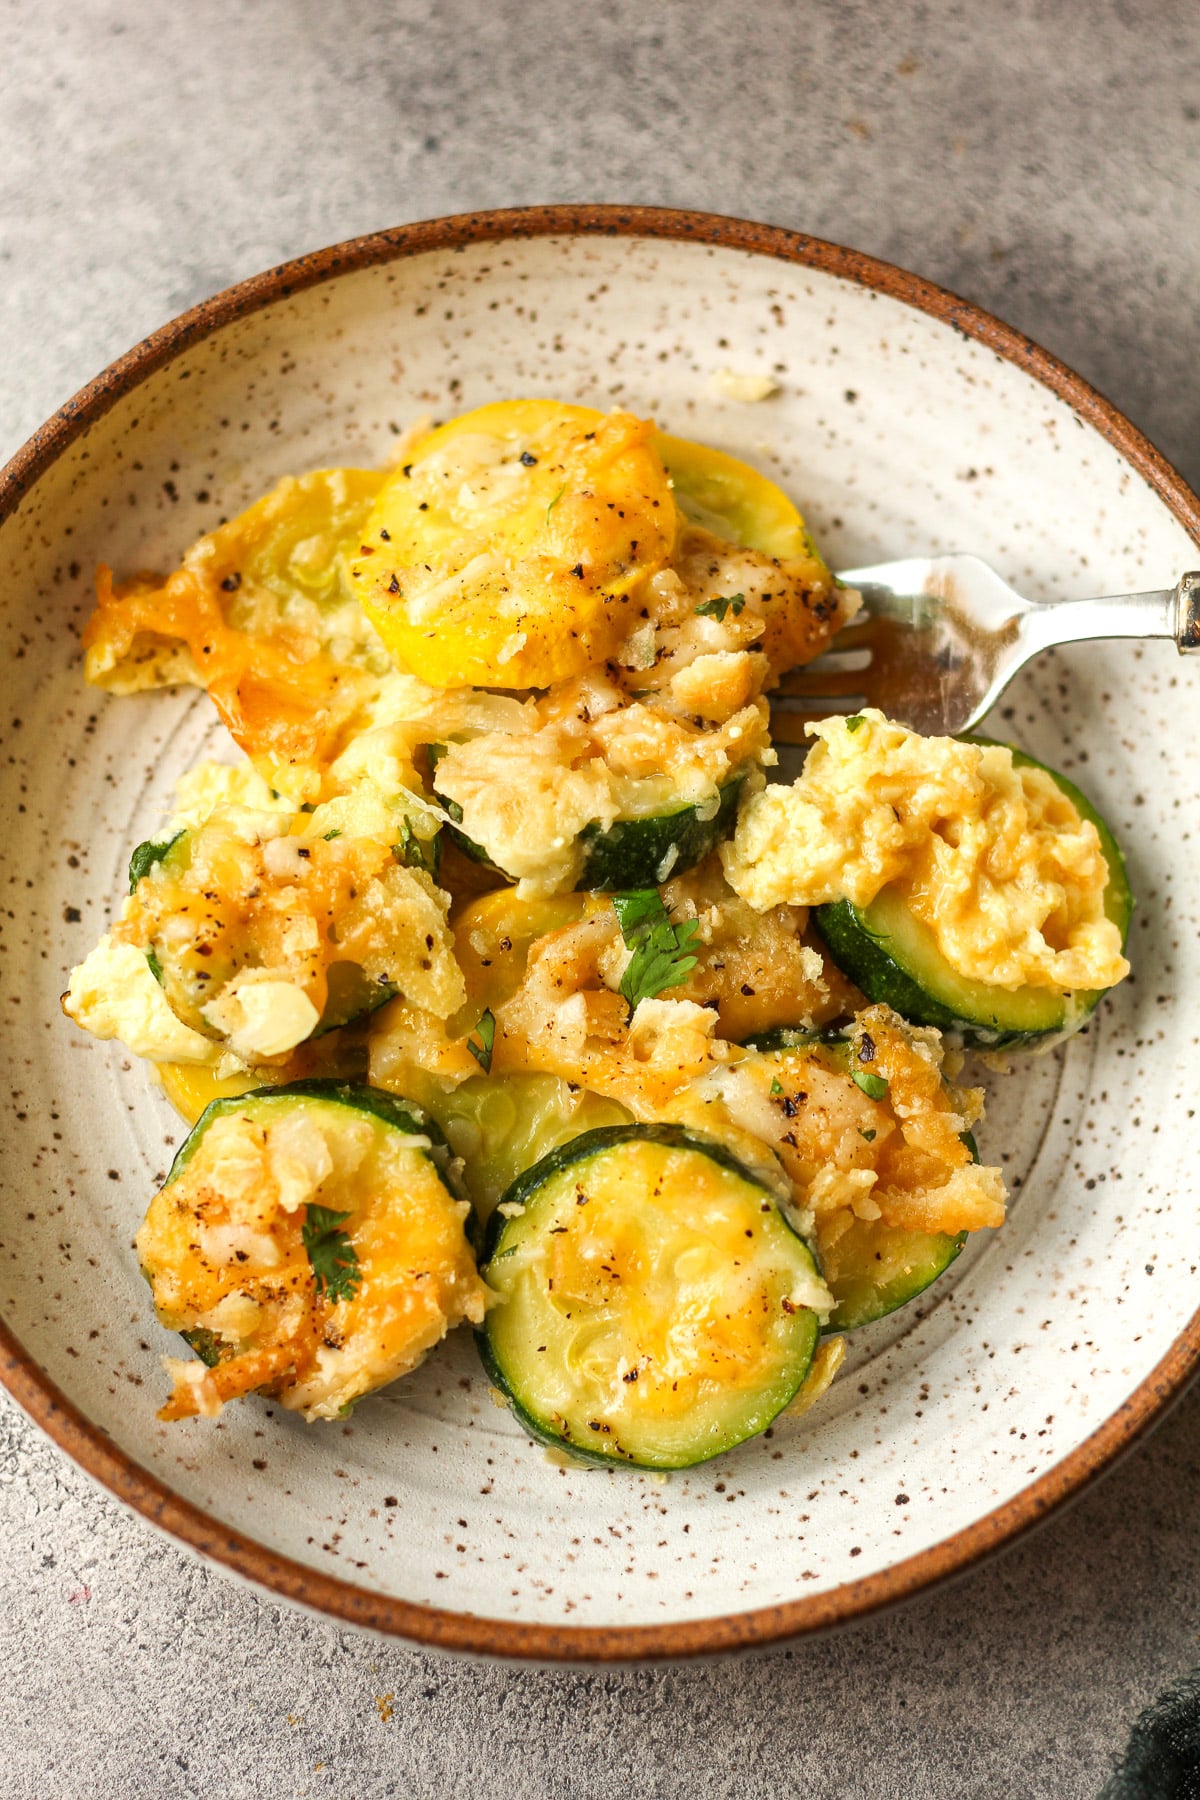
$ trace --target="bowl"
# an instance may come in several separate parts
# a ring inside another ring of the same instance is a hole
[[[1165,586],[1196,559],[1200,504],[1134,428],[1075,375],[1004,324],[914,276],[832,244],[736,220],[655,210],[564,206],[457,217],[385,232],[285,264],[197,306],[119,360],[50,420],[0,475],[0,592],[10,719],[0,793],[7,856],[5,1109],[0,1118],[0,1374],[13,1396],[68,1455],[129,1506],[216,1564],[282,1597],[347,1622],[445,1649],[531,1659],[628,1660],[745,1649],[852,1620],[972,1564],[1077,1492],[1161,1415],[1200,1355],[1193,1082],[1200,896],[1187,875],[1192,768],[1187,714],[1200,689],[1170,644],[1082,646],[1044,656],[1023,675],[990,727],[1079,780],[1125,841],[1139,904],[1131,944],[1135,974],[1069,1045],[990,1078],[984,1159],[1003,1163],[1014,1202],[1006,1228],[980,1237],[922,1301],[852,1338],[849,1365],[818,1411],[697,1470],[670,1478],[554,1466],[494,1401],[465,1332],[347,1421],[314,1428],[256,1399],[211,1422],[160,1424],[161,1358],[173,1341],[155,1325],[130,1240],[183,1132],[145,1067],[76,1033],[59,1014],[58,994],[112,910],[130,847],[163,817],[173,779],[216,735],[206,700],[191,690],[113,701],[83,686],[78,643],[99,559],[123,571],[170,566],[194,537],[289,473],[330,463],[379,462],[408,422],[524,392],[627,407],[761,465],[796,497],[835,568],[930,551],[975,550],[1034,599]]]

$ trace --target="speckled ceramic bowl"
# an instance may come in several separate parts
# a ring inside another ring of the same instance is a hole
[[[15,1397],[75,1460],[140,1513],[231,1571],[336,1617],[437,1646],[527,1658],[628,1659],[748,1647],[847,1620],[962,1568],[1046,1514],[1135,1439],[1179,1391],[1199,1353],[1194,1068],[1199,1017],[1193,718],[1200,683],[1169,645],[1086,647],[1045,657],[1021,680],[994,726],[1082,782],[1124,839],[1140,904],[1131,943],[1135,975],[1070,1046],[994,1079],[982,1148],[1007,1170],[1014,1204],[1004,1232],[982,1236],[922,1302],[852,1340],[852,1363],[815,1415],[673,1479],[555,1468],[492,1401],[466,1333],[344,1424],[312,1428],[258,1400],[231,1408],[218,1423],[159,1424],[167,1336],[154,1324],[130,1239],[182,1131],[142,1066],[73,1032],[57,1008],[67,971],[105,925],[132,845],[160,820],[173,779],[215,735],[206,700],[189,692],[112,702],[83,687],[77,644],[99,558],[123,570],[167,567],[194,536],[292,470],[381,459],[405,421],[527,391],[629,407],[763,465],[795,495],[836,567],[924,551],[976,550],[1035,599],[1165,585],[1197,560],[1198,502],[1124,419],[1037,347],[973,308],[889,266],[786,232],[695,215],[568,207],[449,220],[385,233],[280,267],[197,308],[122,359],[51,420],[0,477],[0,589],[8,702],[0,791],[7,876],[0,1184],[0,1371]],[[712,377],[720,369],[771,376],[778,391],[759,405],[726,399]]]

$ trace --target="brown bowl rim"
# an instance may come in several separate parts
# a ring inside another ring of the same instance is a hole
[[[132,1510],[196,1552],[267,1592],[351,1625],[445,1651],[538,1662],[616,1663],[744,1652],[855,1621],[962,1572],[1045,1519],[1134,1445],[1182,1392],[1200,1364],[1200,1317],[1198,1310],[1162,1360],[1112,1415],[1075,1450],[1005,1503],[940,1543],[864,1578],[771,1607],[659,1625],[576,1626],[512,1621],[407,1602],[306,1567],[217,1522],[132,1459],[69,1400],[0,1320],[0,1382],[30,1417],[72,1460]],[[895,265],[834,243],[776,226],[713,214],[652,207],[591,204],[551,204],[447,216],[362,236],[282,263],[204,300],[148,336],[85,386],[30,437],[0,472],[0,523],[18,506],[42,473],[113,404],[181,352],[229,323],[302,290],[363,268],[433,251],[454,251],[471,244],[546,236],[630,236],[732,248],[825,272],[904,302],[989,348],[1037,379],[1113,445],[1200,545],[1200,500],[1142,433],[1094,388],[1035,342],[978,306]]]

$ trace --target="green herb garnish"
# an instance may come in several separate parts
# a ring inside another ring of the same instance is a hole
[[[551,514],[566,492],[566,483],[558,491],[547,506],[546,513],[546,521],[548,524]]]
[[[352,1214],[309,1203],[305,1209],[305,1222],[302,1228],[302,1239],[312,1270],[317,1291],[333,1302],[352,1299],[363,1279],[357,1255],[347,1233],[340,1227]]]
[[[782,1094],[784,1090],[782,1084],[777,1078],[773,1078],[769,1090],[771,1096],[774,1097]]]
[[[398,839],[392,848],[393,857],[399,862],[409,867],[420,868],[436,878],[438,871],[438,849],[436,835],[429,839],[422,839],[414,830],[407,816],[401,821]]]
[[[332,841],[342,835],[341,828],[334,828],[324,834],[324,841]]]
[[[857,714],[846,718],[845,725],[847,731],[852,734],[858,731],[867,722],[864,714]]]
[[[161,963],[154,949],[152,948],[146,951],[146,961],[153,976],[161,987],[163,984],[163,972]]]
[[[132,895],[135,891],[140,880],[146,877],[154,867],[162,862],[175,844],[185,835],[181,829],[168,838],[157,841],[151,840],[138,845],[132,853],[129,866],[129,890]]]
[[[625,944],[634,953],[620,983],[620,992],[632,1006],[684,981],[698,959],[689,953],[700,928],[697,921],[688,919],[674,926],[657,889],[644,889],[613,895],[613,905]]]
[[[485,1074],[490,1072],[494,1044],[496,1025],[493,1013],[488,1008],[481,1016],[476,1029],[479,1041],[477,1043],[474,1036],[468,1037],[467,1048],[478,1063]]]
[[[745,607],[746,602],[743,592],[730,596],[715,597],[699,604],[695,608],[695,612],[698,616],[711,617],[720,622],[725,619],[727,611],[731,611],[736,618]]]
[[[859,1135],[868,1143],[873,1143],[877,1135],[877,1131],[873,1128],[867,1129],[863,1128],[859,1128]]]
[[[887,1079],[879,1075],[856,1069],[851,1072],[854,1083],[872,1100],[881,1100],[888,1094],[889,1086]]]

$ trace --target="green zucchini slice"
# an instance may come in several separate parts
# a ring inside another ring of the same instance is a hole
[[[994,1050],[1024,1049],[1071,1035],[1088,1021],[1107,989],[1063,994],[1030,986],[1009,990],[961,975],[947,963],[934,938],[895,889],[885,889],[862,909],[844,900],[816,908],[812,917],[835,963],[874,1002],[887,1004],[911,1023],[935,1027],[965,1046]],[[1118,926],[1125,945],[1134,903],[1121,850],[1106,821],[1068,778],[1017,749],[1012,750],[1015,765],[1042,768],[1097,831],[1110,875],[1103,900],[1107,917]]]
[[[429,1096],[428,1104],[456,1154],[463,1159],[463,1178],[478,1216],[486,1223],[511,1184],[523,1173],[551,1151],[591,1130],[631,1122],[630,1112],[616,1101],[583,1089],[554,1074],[516,1071],[470,1078],[442,1097]]]
[[[697,1465],[762,1432],[797,1393],[810,1366],[820,1332],[819,1310],[829,1302],[810,1249],[783,1217],[773,1190],[725,1147],[675,1125],[628,1124],[590,1131],[544,1157],[510,1187],[489,1228],[490,1258],[482,1274],[497,1297],[480,1340],[485,1366],[531,1436],[593,1462],[666,1470]]]
[[[685,804],[657,814],[616,820],[611,826],[587,825],[580,834],[584,862],[576,883],[576,891],[612,892],[660,885],[697,865],[734,830],[742,784],[749,770],[744,766],[719,788],[715,812],[696,804]],[[462,807],[435,792],[434,798],[454,822],[443,827],[452,841],[465,855],[509,881],[515,879],[493,861],[488,851],[461,831]]]
[[[874,1221],[856,1220],[823,1256],[824,1275],[836,1302],[826,1330],[847,1332],[875,1322],[904,1306],[924,1292],[956,1259],[966,1241],[967,1233],[939,1234],[903,1230]]]
[[[137,1235],[137,1248],[161,1324],[182,1334],[212,1378],[186,1362],[175,1366],[175,1392],[162,1417],[215,1413],[226,1400],[263,1390],[309,1418],[338,1416],[365,1394],[407,1372],[464,1316],[480,1324],[486,1298],[464,1230],[470,1208],[455,1185],[449,1148],[437,1126],[419,1109],[382,1090],[336,1081],[310,1080],[213,1101],[182,1146]]]
[[[333,962],[327,968],[327,996],[319,1021],[311,1034],[314,1039],[367,1018],[396,996],[400,989],[388,980],[370,980],[360,964],[352,962]]]
[[[908,1230],[878,1221],[856,1218],[835,1233],[817,1221],[813,1243],[835,1305],[824,1329],[828,1332],[850,1331],[874,1322],[909,1303],[928,1288],[959,1255],[968,1234]],[[853,1038],[841,1030],[817,1032],[782,1027],[747,1040],[747,1046],[760,1052],[770,1069],[779,1071],[772,1079],[786,1107],[789,1090],[798,1084],[795,1056],[816,1057],[843,1073],[852,1083],[855,1055]],[[891,1109],[888,1093],[874,1096],[859,1086],[859,1094],[871,1099],[882,1113]],[[974,1136],[968,1131],[960,1137],[975,1164],[980,1160]],[[862,1099],[852,1095],[856,1107],[862,1108]]]
[[[582,833],[584,864],[577,886],[588,891],[612,892],[657,886],[699,864],[734,829],[742,783],[748,770],[740,769],[720,788],[715,812],[705,818],[697,805],[687,805],[661,814],[618,820],[606,829],[590,824]]]
[[[400,835],[394,844],[377,830],[361,837],[353,830],[349,800],[334,800],[321,809],[325,816],[347,817],[347,826],[284,833],[278,840],[254,837],[258,815],[251,809],[217,809],[202,824],[138,846],[130,861],[131,898],[125,910],[136,917],[136,938],[173,1012],[189,1028],[230,1047],[249,1066],[272,1066],[298,1045],[364,1020],[425,972],[434,984],[431,937],[444,933],[443,903],[433,883],[438,841],[417,839],[406,814],[384,821]],[[291,911],[311,906],[318,951],[281,957],[283,935],[270,898],[291,888]],[[239,1029],[224,1002],[232,983],[252,987],[263,979],[285,1010],[280,1024],[260,994],[257,1014]],[[319,1016],[302,988],[318,966],[325,977],[325,995]],[[369,917],[356,896],[370,884],[374,899]],[[273,871],[268,860],[276,851],[291,859]],[[261,901],[262,912],[256,922],[250,904]],[[449,967],[448,944],[437,969]],[[288,1004],[301,1010],[291,1019]]]

